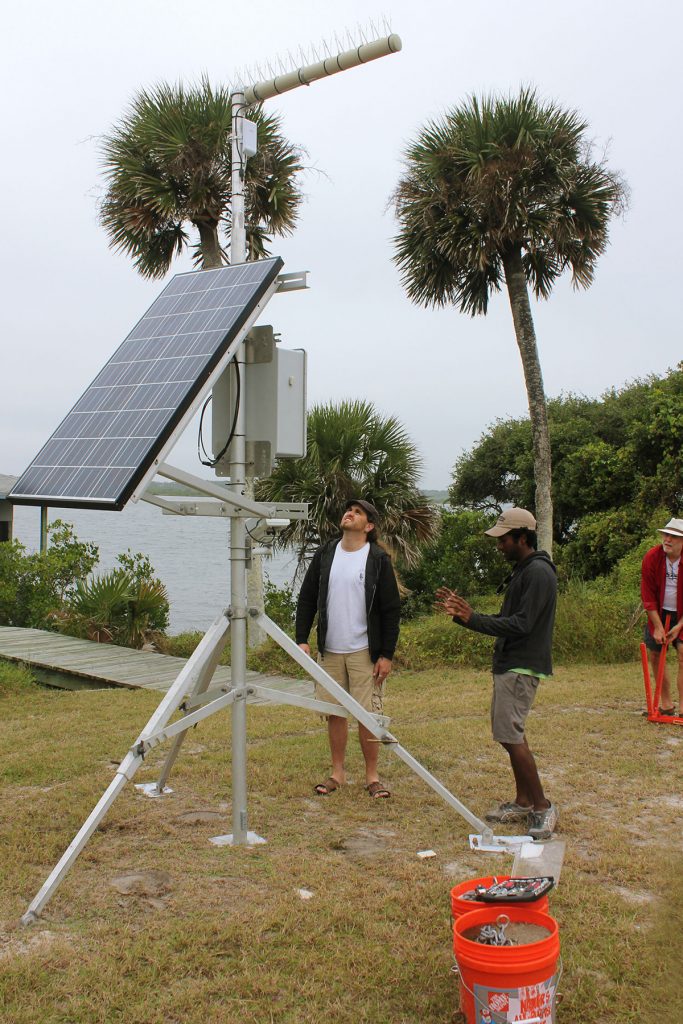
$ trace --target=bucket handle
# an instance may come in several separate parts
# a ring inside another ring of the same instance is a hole
[[[471,990],[464,980],[457,958],[454,953],[454,964],[451,968],[451,972],[459,977],[461,983],[474,1000],[475,1011],[480,1003],[472,988]],[[551,1006],[551,1015],[554,1015],[555,1005],[559,987],[563,971],[563,963],[561,953],[558,959],[557,981],[553,987],[553,992]],[[543,1024],[541,1018],[537,1017],[533,1017],[517,1021],[516,1024]]]

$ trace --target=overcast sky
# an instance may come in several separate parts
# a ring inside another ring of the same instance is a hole
[[[432,311],[410,305],[390,256],[396,225],[387,203],[401,170],[402,152],[421,126],[470,94],[536,85],[541,95],[581,112],[597,145],[630,183],[631,210],[612,226],[610,247],[588,292],[574,292],[566,279],[534,312],[546,392],[574,391],[591,397],[650,373],[663,373],[683,358],[678,300],[681,168],[680,47],[682,14],[676,4],[573,0],[572,4],[494,0],[479,5],[451,0],[394,1],[389,9],[370,2],[181,0],[30,0],[5,12],[2,64],[2,357],[0,361],[0,472],[18,476],[164,285],[139,278],[128,259],[110,251],[96,215],[102,184],[96,139],[119,118],[136,90],[164,81],[196,82],[205,72],[214,83],[229,83],[237,69],[310,46],[386,14],[404,44],[402,52],[268,102],[282,115],[285,134],[307,150],[306,201],[295,237],[274,243],[287,271],[310,270],[310,291],[274,297],[263,319],[280,331],[284,345],[308,350],[309,403],[362,397],[401,420],[423,455],[425,488],[447,488],[454,462],[497,417],[517,416],[527,411],[522,372],[505,293],[494,299],[488,316],[472,319],[452,309]],[[193,425],[170,460],[199,473]]]

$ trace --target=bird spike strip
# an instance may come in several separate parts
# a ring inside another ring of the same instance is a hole
[[[256,63],[236,69],[229,87],[230,92],[243,91],[255,83],[289,74],[298,67],[320,62],[333,57],[340,52],[366,45],[375,39],[393,34],[387,16],[382,16],[381,21],[370,20],[363,25],[357,24],[353,33],[349,29],[340,37],[335,30],[331,40],[324,39],[307,47],[299,46],[297,55],[287,51],[284,57],[278,54],[262,63]]]

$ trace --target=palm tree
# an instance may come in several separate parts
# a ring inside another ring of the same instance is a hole
[[[365,498],[377,506],[381,519],[379,526],[381,540],[405,566],[416,564],[420,546],[435,538],[441,518],[416,486],[422,460],[396,417],[381,417],[370,402],[362,401],[345,401],[314,406],[307,417],[307,456],[298,460],[281,460],[275,465],[272,475],[258,483],[257,498],[264,501],[304,501],[310,504],[308,520],[294,522],[279,535],[278,544],[282,547],[292,545],[297,548],[300,569],[318,545],[339,535],[339,525],[346,502],[353,498]]]
[[[569,267],[575,287],[590,286],[598,258],[607,246],[609,218],[625,206],[626,190],[618,175],[608,169],[604,160],[594,160],[586,137],[587,125],[576,113],[539,100],[534,90],[524,88],[514,98],[472,97],[423,129],[406,153],[406,168],[393,197],[400,226],[394,257],[409,297],[418,304],[442,306],[451,303],[472,315],[486,314],[491,294],[506,285],[525,377],[532,432],[539,542],[548,552],[552,550],[551,460],[545,397],[528,289],[538,298],[548,298],[555,280]]]
[[[102,575],[79,581],[74,592],[64,606],[53,618],[58,631],[103,643],[110,643],[141,649],[146,641],[164,631],[168,624],[169,603],[165,586],[157,578],[138,578],[120,567]]]
[[[101,146],[107,187],[100,209],[101,222],[110,238],[111,247],[131,256],[138,271],[145,277],[160,278],[168,272],[174,257],[191,244],[195,259],[202,269],[216,268],[227,262],[220,233],[229,235],[231,188],[231,100],[227,88],[213,88],[205,79],[196,87],[163,84],[137,94],[123,118],[103,139]],[[245,172],[245,198],[248,259],[257,259],[267,254],[270,233],[284,235],[293,232],[302,198],[295,179],[302,168],[300,150],[285,139],[280,130],[280,119],[253,107],[248,116],[258,124],[259,153],[247,160]]]
[[[232,109],[229,89],[212,87],[205,78],[196,88],[164,84],[137,94],[123,118],[101,142],[107,188],[100,209],[100,220],[109,237],[111,247],[132,257],[137,270],[147,278],[162,278],[169,270],[174,258],[191,245],[195,262],[202,270],[219,267],[228,261],[221,236],[229,237],[231,224],[231,147]],[[256,260],[268,254],[269,234],[290,235],[296,224],[302,199],[296,176],[302,171],[301,151],[282,136],[280,119],[254,107],[248,117],[257,123],[258,153],[247,160],[245,170],[245,220],[248,260]],[[248,573],[250,602],[263,608],[260,559],[255,557]],[[258,643],[259,630],[252,624],[249,643]]]

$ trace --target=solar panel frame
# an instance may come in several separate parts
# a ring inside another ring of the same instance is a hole
[[[93,380],[15,484],[7,498],[14,503],[58,507],[121,510],[146,480],[153,478],[156,466],[175,442],[177,433],[188,423],[214,382],[274,291],[284,261],[275,257],[239,265],[175,275]],[[133,399],[135,407],[126,406]]]

